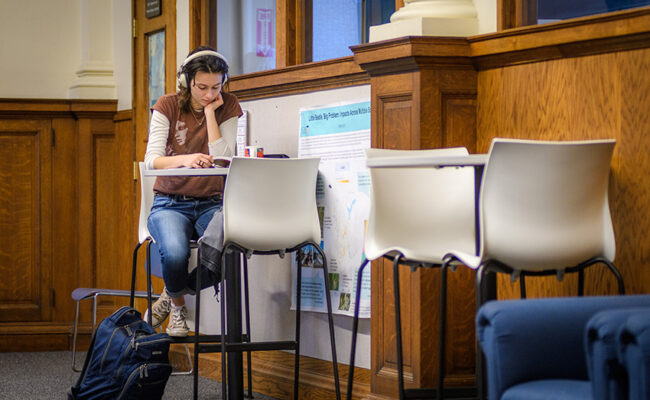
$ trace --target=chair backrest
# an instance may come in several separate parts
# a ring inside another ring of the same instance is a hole
[[[306,241],[320,242],[321,232],[316,202],[316,185],[319,158],[286,159],[243,158],[234,157],[231,163],[224,191],[223,206],[224,232],[224,243],[233,242],[251,250],[266,251],[283,250],[292,248]]]
[[[371,195],[371,207],[364,247],[366,257],[372,260],[387,254],[401,253],[408,259],[440,264],[444,255],[450,250],[457,250],[475,255],[475,191],[473,167],[446,167],[442,168],[422,167],[404,168],[370,168],[372,188]],[[469,154],[466,148],[448,148],[431,150],[396,150],[370,149],[366,150],[367,158],[398,156],[456,156]]]
[[[138,238],[140,244],[150,238],[150,234],[147,225],[148,218],[153,202],[154,194],[153,189],[155,181],[155,177],[150,177],[144,176],[145,164],[144,162],[139,162],[140,182],[140,192],[141,196],[139,217]]]
[[[524,270],[551,270],[574,266],[593,257],[603,256],[613,262],[615,251],[614,235],[608,203],[608,185],[610,165],[615,140],[605,140],[562,142],[498,139],[493,139],[483,177],[481,193],[481,251],[483,259],[496,259],[515,269]]]

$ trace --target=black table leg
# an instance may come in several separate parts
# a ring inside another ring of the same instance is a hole
[[[227,328],[228,342],[242,342],[243,338],[242,334],[241,295],[241,273],[240,268],[239,253],[232,252],[226,255],[226,286]],[[228,370],[228,398],[232,400],[244,399],[243,370],[243,357],[241,352],[232,352],[227,354]]]

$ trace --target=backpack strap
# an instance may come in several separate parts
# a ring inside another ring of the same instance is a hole
[[[74,386],[71,387],[68,392],[68,399],[71,400],[75,399],[80,389],[83,380],[87,372],[89,364],[93,354],[94,346],[96,337],[99,329],[95,329],[89,348],[86,354],[85,360],[80,374],[78,379]]]

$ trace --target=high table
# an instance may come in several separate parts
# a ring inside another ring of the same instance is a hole
[[[227,333],[230,342],[242,342],[241,293],[241,274],[239,257],[232,253],[226,255],[226,277],[232,279],[225,279],[226,290],[229,295],[226,306],[227,310]],[[228,399],[243,399],[244,390],[243,383],[243,357],[241,352],[229,352],[227,356],[228,374]],[[214,167],[212,168],[180,168],[145,170],[143,176],[227,176],[229,169],[222,167]],[[195,349],[194,356],[194,399],[198,398],[198,370],[199,336],[197,331],[194,336],[180,342],[194,342]],[[197,292],[196,301],[197,314],[200,306],[200,297]],[[198,325],[198,319],[194,323]]]
[[[430,155],[412,156],[391,156],[379,157],[367,160],[367,166],[370,168],[409,168],[420,167],[425,168],[462,167],[474,167],[475,175],[475,252],[478,257],[480,250],[480,224],[479,197],[483,171],[485,165],[488,159],[488,154],[468,154],[470,155],[458,156]],[[496,276],[493,274],[488,274],[481,283],[483,295],[481,299],[477,299],[477,308],[488,300],[496,299]],[[480,354],[480,349],[477,348],[477,353],[476,378],[479,398],[483,398],[485,389],[483,369],[483,360]]]

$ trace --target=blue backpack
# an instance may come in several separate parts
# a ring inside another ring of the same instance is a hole
[[[141,314],[136,310],[126,305],[102,321],[94,334],[80,375],[77,382],[68,392],[68,400],[123,399],[161,399],[167,382],[172,370],[168,357],[171,339],[166,333],[158,333],[147,323],[141,319]]]

